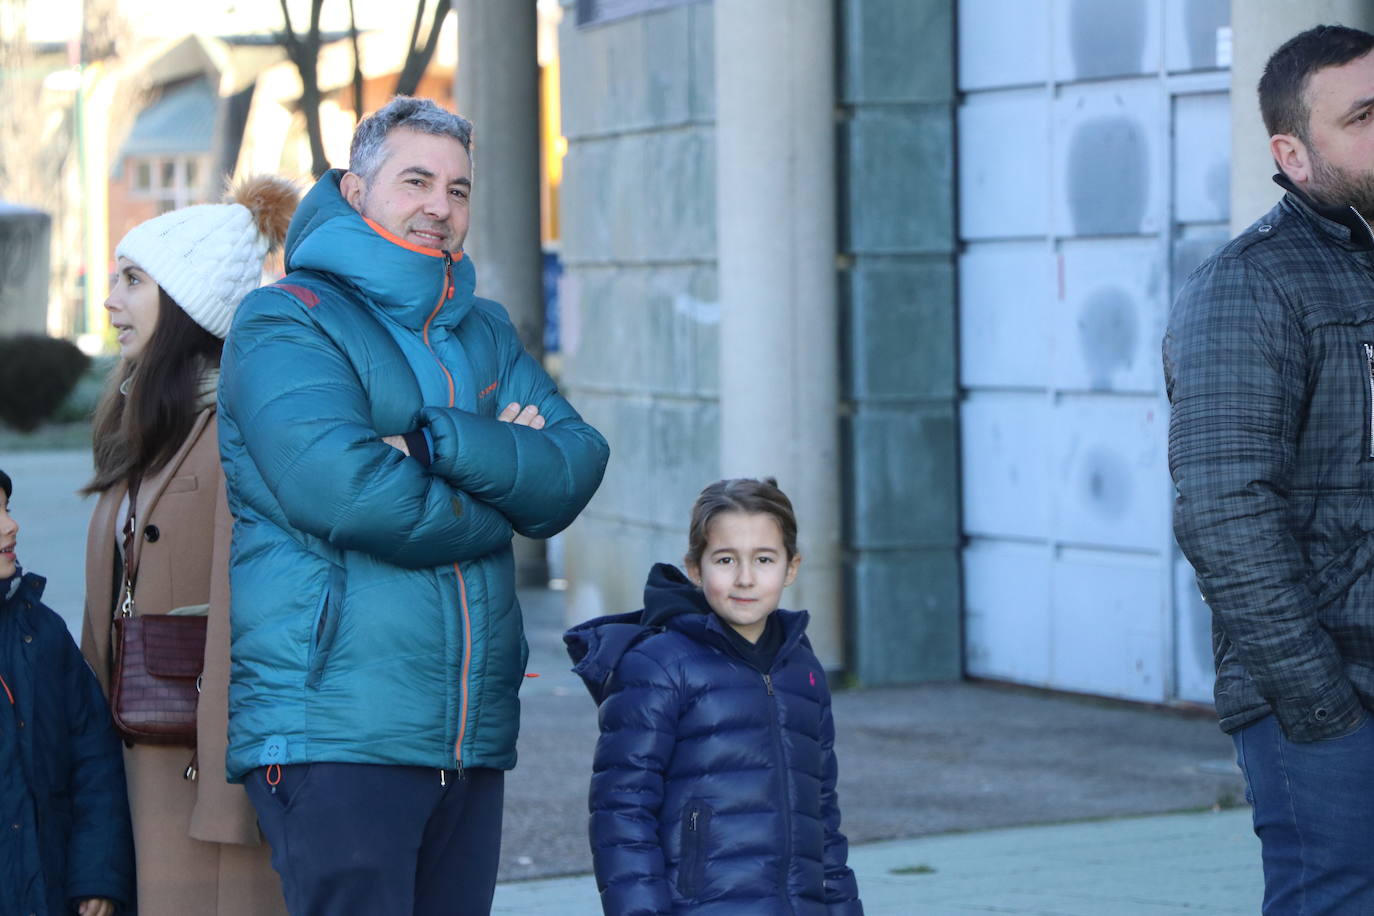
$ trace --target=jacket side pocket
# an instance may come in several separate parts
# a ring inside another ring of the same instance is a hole
[[[320,601],[312,627],[306,686],[311,689],[319,687],[338,628],[345,586],[345,574],[342,567],[334,566],[331,573],[329,586]]]
[[[704,879],[704,873],[711,815],[711,809],[699,801],[691,800],[684,808],[682,820],[681,855],[678,871],[677,886],[680,894],[687,898],[695,897],[700,892]]]

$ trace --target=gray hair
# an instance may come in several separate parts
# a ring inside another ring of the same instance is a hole
[[[390,132],[398,128],[404,128],[431,135],[451,137],[459,141],[470,157],[472,125],[468,120],[445,110],[430,100],[398,95],[383,107],[360,122],[355,131],[351,144],[349,171],[370,183],[385,159],[385,141]]]

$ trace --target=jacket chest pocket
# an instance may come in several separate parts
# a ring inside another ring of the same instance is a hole
[[[700,892],[704,877],[707,842],[711,818],[711,809],[700,801],[689,801],[684,808],[682,821],[681,854],[678,871],[677,885],[679,893],[686,898],[693,898]]]

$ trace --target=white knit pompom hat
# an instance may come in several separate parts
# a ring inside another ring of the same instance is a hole
[[[227,203],[198,205],[175,210],[146,221],[131,229],[116,247],[116,257],[126,257],[149,275],[196,323],[220,339],[228,334],[235,309],[245,296],[260,285],[265,255],[283,241],[298,198],[297,187],[282,179],[262,176],[245,180],[229,195]]]

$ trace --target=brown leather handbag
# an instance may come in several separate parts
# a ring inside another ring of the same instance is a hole
[[[116,729],[127,742],[138,744],[171,745],[195,748],[197,743],[197,707],[203,670],[207,617],[158,614],[134,616],[134,589],[137,575],[132,560],[136,526],[135,511],[139,486],[136,479],[129,490],[129,507],[124,526],[123,599],[113,622],[114,659],[110,704]],[[188,779],[194,778],[195,758],[185,773]]]
[[[125,740],[138,744],[175,745],[196,748],[196,716],[200,679],[204,666],[204,652],[207,621],[205,617],[154,614],[141,616],[121,616],[114,621],[114,670],[111,697],[111,706],[116,729]]]

